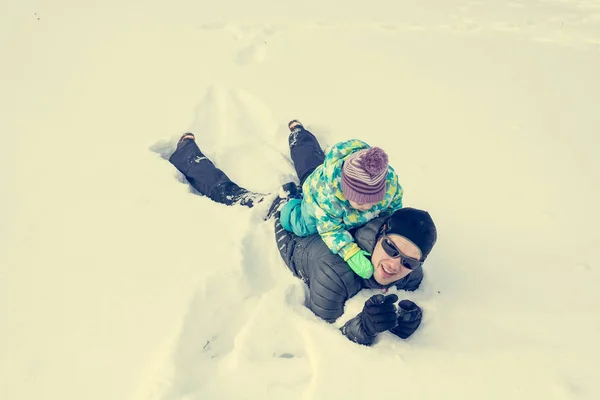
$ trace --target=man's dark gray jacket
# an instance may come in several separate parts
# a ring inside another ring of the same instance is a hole
[[[339,255],[333,254],[317,234],[306,237],[300,237],[282,228],[278,216],[275,220],[275,229],[277,245],[283,259],[294,275],[300,278],[308,285],[310,296],[307,306],[319,317],[329,322],[334,322],[343,314],[345,302],[364,288],[379,289],[387,288],[377,283],[373,278],[366,280],[356,275]],[[350,231],[359,247],[372,254],[379,235],[380,229],[387,218],[381,217],[373,220],[361,227]],[[419,268],[392,285],[401,290],[413,291],[417,289],[423,278],[423,269]]]

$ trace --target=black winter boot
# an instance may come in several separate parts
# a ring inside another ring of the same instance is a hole
[[[288,127],[291,133],[292,132],[304,128],[302,123],[298,120],[297,119],[293,119],[288,123]]]
[[[181,136],[177,143],[177,147],[175,148],[179,149],[187,140],[195,140],[195,138],[194,134],[190,133],[185,133],[185,134]]]
[[[273,217],[277,215],[282,206],[286,203],[291,199],[299,199],[302,197],[301,188],[297,186],[296,182],[288,182],[282,186],[280,191],[277,197],[273,201],[270,207],[264,220],[266,221]]]

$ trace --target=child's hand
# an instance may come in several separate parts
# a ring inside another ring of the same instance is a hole
[[[365,257],[371,254],[363,250],[359,250],[359,251],[348,259],[347,262],[351,269],[359,276],[364,279],[369,279],[373,274],[373,267],[371,261]]]

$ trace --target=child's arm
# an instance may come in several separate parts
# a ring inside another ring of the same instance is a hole
[[[328,213],[319,206],[315,206],[315,216],[317,220],[317,230],[320,236],[332,253],[337,254],[344,259],[355,273],[363,278],[367,279],[371,277],[373,273],[373,268],[370,260],[366,258],[367,252],[359,248],[351,234],[346,230],[341,217],[337,217]]]
[[[346,230],[341,217],[337,217],[327,213],[321,208],[321,207],[317,206],[315,208],[315,213],[317,230],[323,240],[332,253],[340,255],[343,259],[351,249],[352,250],[354,246],[358,247],[354,242],[352,235]]]

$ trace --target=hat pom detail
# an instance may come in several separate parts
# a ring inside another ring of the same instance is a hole
[[[380,147],[374,147],[369,149],[364,153],[360,159],[359,163],[363,170],[368,173],[371,177],[381,174],[384,169],[387,169],[388,165],[388,157],[386,153]]]

